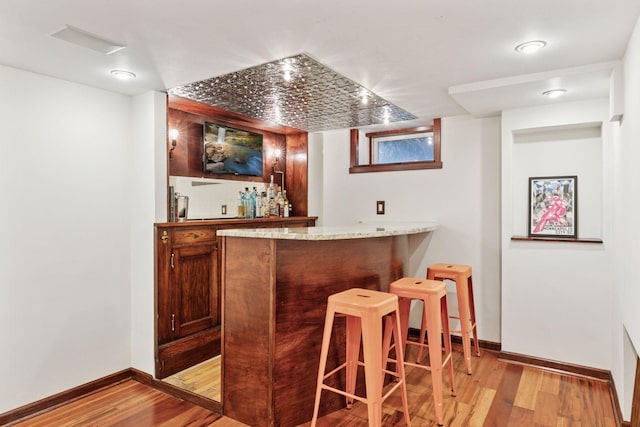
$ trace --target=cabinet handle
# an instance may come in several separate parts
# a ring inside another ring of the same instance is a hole
[[[171,331],[174,332],[175,330],[175,314],[172,314],[171,319]]]
[[[172,252],[171,256],[170,263],[172,269],[175,268],[174,263],[174,255]]]

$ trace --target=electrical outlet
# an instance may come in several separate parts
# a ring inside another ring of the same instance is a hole
[[[384,215],[385,213],[385,201],[377,201],[376,204],[376,213],[379,215]]]
[[[222,205],[221,208],[221,213],[222,215],[226,215],[227,213],[227,205]]]

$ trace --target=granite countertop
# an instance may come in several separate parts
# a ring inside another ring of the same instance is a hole
[[[217,236],[275,239],[302,240],[335,240],[348,239],[371,238],[414,234],[431,232],[437,228],[437,224],[433,222],[398,222],[396,223],[362,223],[349,226],[323,227],[281,228],[232,229],[220,230],[217,232]]]

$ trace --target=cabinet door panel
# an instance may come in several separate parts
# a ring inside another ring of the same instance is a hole
[[[186,336],[209,328],[219,323],[219,294],[217,284],[217,248],[215,243],[210,245],[196,245],[178,248],[174,252],[174,263],[172,291],[175,311],[175,326],[174,339]]]

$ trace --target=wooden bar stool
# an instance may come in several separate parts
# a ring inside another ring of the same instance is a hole
[[[459,313],[459,317],[452,316],[449,318],[455,318],[460,320],[460,330],[452,330],[452,332],[461,332],[465,364],[468,374],[471,375],[471,335],[473,332],[474,344],[477,356],[480,356],[480,352],[477,333],[474,301],[472,281],[472,266],[456,264],[432,264],[427,269],[427,279],[444,281],[445,279],[454,281],[456,285],[456,289]]]
[[[403,278],[390,283],[389,292],[398,296],[399,300],[400,321],[402,333],[401,346],[405,348],[407,344],[418,346],[419,352],[415,363],[405,361],[405,365],[416,367],[431,371],[434,403],[437,421],[439,425],[443,425],[443,367],[447,364],[452,396],[456,396],[450,334],[448,320],[448,312],[446,286],[443,282],[416,278]],[[423,323],[429,338],[429,345],[424,344],[422,338],[418,343],[407,339],[411,300],[422,300],[424,305],[423,313],[426,319]],[[429,365],[419,364],[423,347],[429,347]],[[389,335],[385,332],[383,354],[387,354],[386,350],[392,348]],[[444,344],[444,359],[441,337]]]
[[[380,427],[382,422],[382,402],[400,386],[401,390],[405,424],[410,427],[406,389],[406,383],[403,363],[396,363],[396,372],[388,371],[383,363],[382,344],[382,332],[383,318],[388,315],[392,329],[389,333],[394,335],[394,343],[400,336],[400,328],[398,302],[397,296],[389,293],[357,288],[354,288],[329,296],[328,300],[318,374],[314,410],[311,426],[315,427],[318,415],[322,390],[328,390],[346,397],[347,406],[349,409],[355,399],[367,404],[369,427]],[[335,315],[346,315],[346,362],[330,372],[325,374],[327,358]],[[358,366],[365,366],[366,398],[355,395],[356,379]],[[340,390],[325,384],[325,380],[343,369],[346,373],[345,390]],[[385,373],[393,375],[399,380],[383,395],[383,378]],[[403,360],[403,348],[395,352],[399,361]],[[363,362],[359,362],[360,342],[362,337]]]

